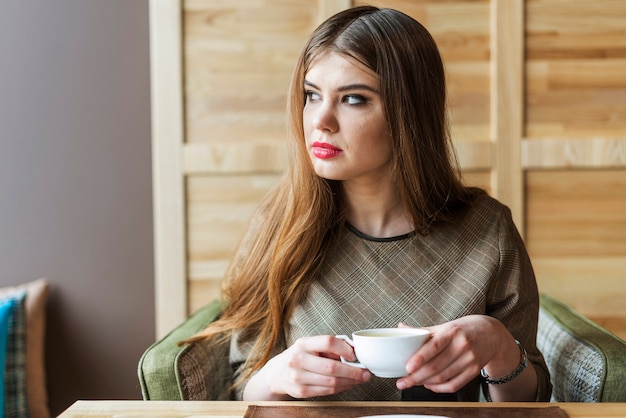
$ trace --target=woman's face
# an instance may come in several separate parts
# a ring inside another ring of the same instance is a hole
[[[391,143],[379,88],[378,77],[374,72],[354,59],[332,52],[321,54],[314,62],[305,76],[304,88],[306,100],[303,112],[303,122],[306,145],[316,173],[320,177],[332,180],[363,182],[378,182],[389,179],[390,169],[390,149]]]

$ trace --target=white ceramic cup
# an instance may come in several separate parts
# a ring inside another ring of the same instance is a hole
[[[428,339],[431,333],[427,330],[416,328],[377,328],[357,331],[352,334],[352,339],[346,335],[337,335],[336,337],[344,340],[354,347],[355,354],[358,360],[357,362],[351,362],[341,359],[343,363],[353,366],[367,369],[378,377],[395,378],[406,376],[406,365],[409,359]]]

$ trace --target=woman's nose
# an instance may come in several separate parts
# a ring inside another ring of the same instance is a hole
[[[329,103],[322,103],[316,110],[313,122],[315,128],[319,130],[326,131],[334,132],[338,130],[338,123],[334,107]]]

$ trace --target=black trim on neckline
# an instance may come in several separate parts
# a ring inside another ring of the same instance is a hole
[[[397,241],[409,238],[415,234],[415,232],[410,232],[402,235],[391,237],[382,237],[384,238],[370,236],[358,230],[350,224],[346,222],[346,226],[348,230],[360,238],[368,241],[379,242],[390,242]]]

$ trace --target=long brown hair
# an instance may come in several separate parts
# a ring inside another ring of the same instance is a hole
[[[228,336],[230,331],[237,330],[254,344],[243,378],[261,368],[272,356],[284,337],[283,331],[294,308],[306,292],[345,221],[343,206],[340,196],[341,183],[318,177],[314,171],[305,145],[302,115],[305,102],[304,78],[313,60],[323,52],[332,51],[354,58],[373,70],[380,77],[380,88],[392,143],[391,147],[394,181],[404,208],[418,233],[425,234],[433,227],[454,220],[457,213],[471,198],[472,191],[462,186],[449,136],[446,113],[446,91],[444,69],[436,44],[426,29],[414,19],[396,10],[363,6],[342,11],[322,23],[311,35],[299,57],[291,81],[287,110],[290,133],[290,155],[288,168],[276,186],[262,201],[227,273],[223,289],[225,308],[221,318],[189,341],[199,341],[219,334]]]

